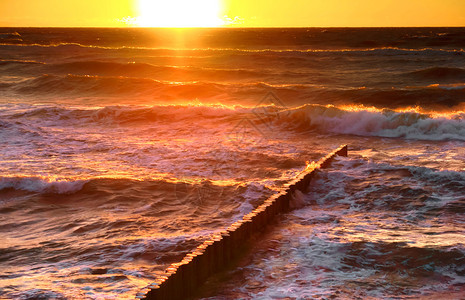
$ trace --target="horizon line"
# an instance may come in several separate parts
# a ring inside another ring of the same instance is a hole
[[[291,29],[301,29],[310,28],[327,29],[366,28],[465,28],[465,25],[457,26],[225,26],[185,27],[162,27],[140,26],[1,26],[0,24],[0,28],[47,28],[68,29],[72,28],[81,29],[145,29],[284,29],[282,28]]]

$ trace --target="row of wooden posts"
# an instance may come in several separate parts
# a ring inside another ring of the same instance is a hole
[[[289,212],[292,200],[298,191],[306,193],[312,177],[317,169],[327,167],[336,155],[347,156],[347,145],[343,145],[323,158],[318,162],[310,165],[290,183],[286,184],[281,192],[270,197],[262,204],[226,229],[214,235],[200,245],[193,251],[185,256],[183,260],[168,267],[164,275],[160,277],[152,284],[138,293],[136,299],[165,300],[190,299],[198,289],[210,276],[223,270],[233,261],[243,253],[245,247],[253,236],[264,230],[277,214]]]

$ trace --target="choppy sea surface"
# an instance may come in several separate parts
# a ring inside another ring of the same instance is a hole
[[[0,297],[8,299],[131,299],[170,264],[177,261],[211,235],[241,218],[306,167],[343,143],[349,145],[349,158],[338,158],[329,169],[320,170],[299,208],[279,218],[235,269],[229,271],[228,279],[215,284],[204,297],[211,299],[299,299],[358,298],[363,299],[464,298],[465,289],[465,28],[275,29],[89,29],[0,28]]]

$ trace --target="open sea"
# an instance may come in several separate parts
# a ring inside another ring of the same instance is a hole
[[[139,290],[147,286],[172,263],[177,262],[206,239],[248,213],[312,163],[342,144],[349,144],[349,157],[338,157],[329,168],[319,171],[299,206],[290,213],[279,217],[234,269],[204,292],[203,299],[465,299],[465,28],[275,29],[100,29],[0,28],[0,299],[133,299]]]

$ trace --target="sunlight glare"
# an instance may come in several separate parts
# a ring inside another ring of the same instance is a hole
[[[221,10],[220,0],[198,0],[194,1],[190,0],[139,0],[139,15],[136,22],[138,26],[143,27],[215,27],[223,25],[225,22],[220,18]]]

